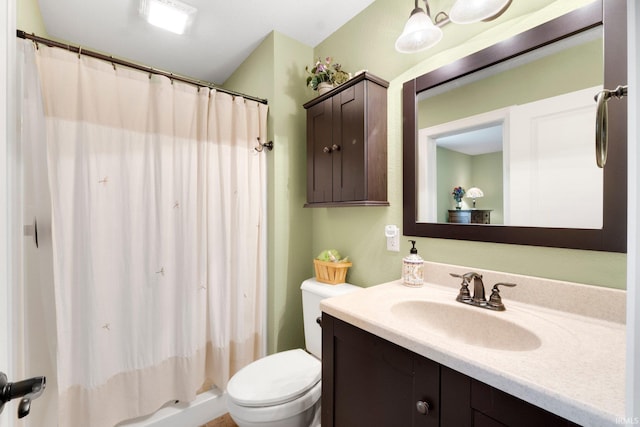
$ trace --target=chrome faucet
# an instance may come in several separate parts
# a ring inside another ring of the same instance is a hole
[[[513,287],[517,285],[513,283],[498,283],[493,286],[489,300],[488,302],[485,296],[485,291],[484,284],[482,280],[483,276],[480,274],[474,272],[470,272],[462,275],[451,273],[449,274],[453,277],[462,278],[461,288],[457,297],[456,300],[463,303],[479,307],[497,311],[504,311],[505,307],[502,302],[498,287],[501,286]],[[473,279],[473,297],[471,294],[468,287],[471,281]]]

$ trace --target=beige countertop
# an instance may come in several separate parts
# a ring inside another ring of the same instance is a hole
[[[625,380],[625,326],[619,320],[624,318],[624,292],[584,285],[568,284],[569,296],[584,289],[585,293],[596,292],[585,298],[575,296],[573,313],[550,308],[536,294],[537,305],[509,299],[512,291],[515,299],[526,300],[531,290],[523,289],[518,294],[513,287],[502,290],[501,294],[507,311],[496,312],[455,302],[458,280],[451,278],[446,285],[427,283],[421,288],[408,288],[398,280],[322,301],[321,307],[324,312],[414,352],[584,426],[620,426],[620,419],[624,414]],[[463,338],[450,331],[443,331],[424,322],[419,311],[423,302],[452,313],[444,321],[455,329],[460,328]],[[564,282],[532,283],[532,278],[508,277],[522,287],[523,282],[540,290],[551,284],[562,296]],[[528,334],[517,334],[519,326],[534,334],[535,341],[520,348],[516,344]],[[471,344],[466,338],[477,334],[495,340],[496,346],[486,342],[477,345]],[[492,284],[505,279],[491,280],[491,272],[484,272],[487,299]],[[580,304],[594,304],[594,300],[603,304],[603,308],[574,308]],[[480,316],[459,310],[472,310],[482,312]],[[460,273],[449,266],[441,266],[448,271]],[[435,274],[427,275],[433,277],[446,278]],[[604,312],[603,316],[589,314]],[[554,299],[549,305],[558,304]]]

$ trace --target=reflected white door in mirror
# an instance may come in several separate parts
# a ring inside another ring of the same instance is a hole
[[[418,222],[451,222],[449,211],[456,208],[450,190],[459,186],[469,189],[473,187],[482,188],[484,197],[476,200],[478,206],[471,206],[471,199],[464,200],[462,209],[491,211],[491,223],[513,226],[557,227],[599,229],[603,221],[603,174],[593,160],[593,137],[595,130],[595,104],[592,97],[602,88],[597,86],[541,100],[505,108],[419,130],[417,170],[418,187]]]

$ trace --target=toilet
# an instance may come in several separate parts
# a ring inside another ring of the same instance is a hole
[[[348,293],[362,288],[349,284],[330,285],[318,282],[313,278],[303,282],[301,286],[302,294],[304,327],[306,351],[302,349],[289,350],[273,354],[255,361],[238,371],[230,380],[227,386],[227,403],[229,414],[239,427],[320,427],[321,377],[321,328],[318,320],[321,316],[320,300]]]

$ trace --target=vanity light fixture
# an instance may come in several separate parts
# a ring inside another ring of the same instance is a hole
[[[477,208],[476,207],[476,198],[480,198],[485,196],[482,190],[476,187],[472,187],[466,191],[466,197],[468,198],[472,198],[473,204],[473,209]]]
[[[139,12],[150,24],[180,35],[184,33],[193,20],[195,14],[197,10],[195,7],[176,0],[141,0]]]
[[[449,13],[441,12],[437,13],[432,21],[428,3],[428,0],[424,0],[426,12],[418,6],[418,0],[415,0],[415,6],[401,34],[395,42],[395,49],[401,53],[415,53],[430,48],[439,42],[443,35],[441,28],[450,22],[461,24],[467,24],[495,19],[507,10],[513,0],[456,0]]]
[[[440,28],[434,25],[429,15],[430,11],[427,1],[425,0],[426,12],[418,6],[418,0],[415,0],[415,6],[404,28],[402,33],[395,42],[395,47],[398,52],[405,53],[412,53],[424,50],[438,43],[441,39],[443,34]]]
[[[511,4],[511,0],[457,0],[453,5],[448,15],[451,22],[458,24],[469,24],[481,21],[491,20],[502,14]]]

